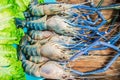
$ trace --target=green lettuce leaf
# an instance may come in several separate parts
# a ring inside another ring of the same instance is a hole
[[[25,77],[25,73],[23,71],[22,65],[21,61],[17,61],[15,64],[14,62],[10,68],[15,69],[13,70],[15,71],[11,72],[13,77],[13,80],[25,80],[26,78]]]
[[[1,31],[0,32],[0,44],[19,44],[20,39],[21,41],[22,36],[24,36],[24,31],[23,30],[19,28],[20,29],[11,28],[7,28]]]
[[[44,0],[38,0],[39,3],[44,3]]]
[[[17,55],[17,50],[11,45],[0,45],[0,80],[26,80],[24,71],[23,70],[21,61],[18,60]]]
[[[31,0],[6,0],[4,1],[0,1],[0,14],[1,12],[1,11],[5,11],[9,14],[11,12],[12,12],[13,15],[12,16],[19,18],[24,19],[23,11],[24,11],[28,8],[28,4],[29,5]],[[10,11],[7,10],[7,9],[12,10]],[[3,13],[3,15],[4,15],[4,14]]]
[[[0,80],[26,80],[24,71],[23,71],[21,62],[20,61],[16,61],[16,62],[12,60],[11,61],[11,62],[15,62],[9,66],[4,67],[0,67]]]
[[[6,57],[10,57],[16,59],[17,59],[17,55],[16,57],[17,53],[16,55],[17,51],[16,48],[15,48],[11,45],[7,45],[9,44],[5,45],[0,45],[0,56]]]
[[[32,0],[22,0],[26,7],[28,7],[31,1]]]

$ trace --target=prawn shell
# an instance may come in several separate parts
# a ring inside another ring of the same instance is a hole
[[[75,41],[74,41],[72,37],[64,36],[56,35],[52,37],[51,37],[49,41],[54,42],[59,42],[65,44],[72,44],[77,42]]]
[[[53,31],[59,34],[67,36],[73,36],[77,35],[77,30],[80,30],[77,28],[72,26],[65,22],[66,20],[62,18],[59,16],[55,16],[51,17],[51,18],[47,20],[47,25],[48,29]],[[54,22],[54,23],[53,24],[53,22]]]
[[[71,8],[71,5],[70,4],[66,4],[62,3],[64,4],[51,4],[45,5],[43,6],[44,10],[44,12],[46,15],[50,15],[57,14],[61,13],[61,11],[65,11],[67,9]]]
[[[32,39],[36,40],[40,40],[48,38],[52,36],[53,36],[54,33],[49,31],[39,31],[33,30],[29,32],[29,37],[30,35]]]
[[[42,46],[40,51],[41,55],[50,59],[60,61],[68,60],[69,56],[70,55],[66,53],[67,49],[63,48],[65,47],[57,43],[53,42],[50,42],[46,43],[46,44]]]
[[[21,49],[24,54],[31,56],[40,56],[40,51],[41,45],[27,45],[21,48]]]
[[[36,56],[31,56],[30,55],[29,60],[35,63],[43,63],[48,61],[50,59],[44,58],[46,57]]]
[[[22,46],[29,45],[29,41],[31,41],[31,39],[29,35],[25,35],[20,42],[20,46],[19,44],[20,48]]]
[[[69,73],[65,72],[62,66],[53,61],[50,61],[48,62],[42,66],[41,65],[40,72],[41,76],[42,76],[49,79],[61,79],[59,80],[63,79],[64,76],[68,77],[69,75]]]
[[[30,5],[29,9],[32,15],[36,16],[40,16],[45,15],[44,10],[43,6],[44,7],[43,5],[36,4],[38,5]]]
[[[63,3],[61,4],[52,4],[38,5],[40,4],[35,5],[31,5],[29,8],[30,11],[32,15],[39,16],[48,15],[52,15],[61,13],[61,11],[63,11],[72,7],[72,5],[71,4],[67,4]]]
[[[25,28],[26,27],[33,30],[46,30],[47,29],[46,22],[47,16],[45,16],[41,18],[36,20],[26,22],[25,24]]]
[[[28,17],[27,16],[26,21],[31,21],[40,19],[42,17]]]
[[[26,73],[31,74],[29,75],[33,75],[37,77],[41,77],[40,76],[39,68],[41,65],[33,63],[33,62],[26,60],[22,61],[23,63],[23,67]]]

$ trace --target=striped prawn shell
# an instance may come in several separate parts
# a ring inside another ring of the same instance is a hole
[[[47,57],[48,58],[52,60],[61,61],[65,61],[69,59],[70,55],[69,56],[70,51],[71,50],[69,50],[60,44],[56,42],[48,42],[42,46],[40,52],[41,52],[41,56]]]
[[[32,56],[40,56],[41,55],[40,52],[41,45],[39,44],[36,45],[36,44],[32,45],[26,45],[21,47],[22,52],[27,55]]]
[[[73,41],[73,37],[64,36],[58,35],[54,35],[56,36],[51,37],[49,41],[54,42],[58,42],[62,44],[62,43],[67,44],[73,44],[77,42],[74,40]]]
[[[29,61],[31,61],[35,63],[43,63],[48,61],[49,59],[44,57],[38,56],[29,56]]]
[[[27,11],[23,13],[26,19],[27,18],[33,16],[28,12]]]
[[[46,20],[47,16],[45,16],[36,20],[25,22],[25,25],[23,25],[29,29],[36,30],[46,30],[47,28],[46,24]]]
[[[52,17],[47,20],[47,24],[48,30],[51,30],[59,34],[67,36],[74,36],[78,34],[78,30],[81,28],[74,27],[64,21],[67,21],[65,19],[60,17],[61,16],[54,16]],[[53,24],[53,22],[54,22],[54,23]]]
[[[31,3],[31,5],[29,7],[29,11],[30,11],[32,15],[37,16],[49,15],[53,15],[61,13],[61,11],[63,11],[67,9],[70,9],[72,6],[72,4],[67,4],[63,3],[59,4],[48,4],[42,5],[38,4],[36,5]]]
[[[27,60],[23,60],[22,63],[23,63],[23,67],[26,73],[30,74],[31,75],[35,75],[33,76],[40,77],[41,76],[39,71],[40,71],[41,64],[37,64]]]
[[[23,67],[26,73],[31,74],[29,75],[33,75],[37,77],[38,77],[42,76],[49,79],[66,79],[70,77],[70,73],[65,71],[63,67],[57,63],[53,61],[50,61],[43,64],[37,64],[27,60],[23,60],[22,63],[23,61]]]
[[[29,33],[29,37],[30,35],[32,39],[36,40],[40,40],[52,37],[54,34],[53,32],[49,31],[42,31],[36,30],[38,31],[34,30],[31,30]]]
[[[28,17],[27,16],[26,21],[31,21],[40,19],[42,17],[38,17],[34,16],[35,17]]]
[[[29,45],[30,40],[31,42],[31,37],[30,36],[26,34],[22,39],[21,39],[19,47],[26,46],[24,45]]]
[[[56,62],[54,61],[50,61],[46,63],[42,66],[41,66],[40,70],[40,74],[44,77],[50,79],[54,79],[65,80],[69,80],[70,76],[70,73],[64,70],[64,68]]]

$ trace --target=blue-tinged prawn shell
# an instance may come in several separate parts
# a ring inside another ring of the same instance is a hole
[[[29,37],[30,35],[32,39],[36,40],[40,40],[49,38],[53,36],[54,34],[55,36],[54,32],[48,31],[42,31],[36,30],[33,30],[29,31],[28,35],[29,33]]]
[[[31,21],[40,19],[42,17],[37,17],[33,16],[35,17],[30,17],[26,18],[26,21]]]
[[[72,4],[68,4],[63,3],[59,4],[48,4],[42,5],[36,4],[38,5],[31,4],[29,7],[29,11],[30,11],[32,15],[37,16],[48,15],[52,15],[61,13],[61,11],[63,11],[67,9],[71,8]]]
[[[47,16],[45,16],[36,20],[30,21],[23,21],[19,19],[15,19],[16,25],[19,27],[26,27],[31,30],[46,30],[47,28],[46,24],[46,20]]]
[[[35,63],[40,63],[47,62],[49,59],[45,57],[39,56],[29,56],[29,61],[31,61]]]
[[[27,60],[23,60],[22,63],[23,63],[23,67],[26,73],[29,73],[27,74],[33,75],[37,77],[38,77],[42,76],[40,74],[40,70],[39,72],[41,65],[42,64],[36,64],[32,62]]]
[[[22,52],[26,55],[33,56],[41,56],[40,51],[41,45],[39,44],[35,45],[37,44],[33,45],[26,45],[22,47],[21,48]]]
[[[64,68],[56,62],[52,61],[50,61],[46,63],[42,66],[41,66],[40,70],[40,74],[44,77],[50,79],[54,79],[65,80],[69,80],[70,76],[70,73],[64,70]]]
[[[72,26],[65,22],[66,20],[65,19],[60,17],[61,16],[55,16],[51,17],[51,18],[47,20],[47,24],[48,30],[51,30],[59,34],[67,36],[74,36],[78,34],[78,32],[79,28],[75,27]]]
[[[48,58],[52,60],[61,61],[67,61],[70,57],[71,50],[70,52],[70,50],[66,48],[62,45],[60,43],[54,42],[48,42],[42,46],[40,50],[41,56],[43,56]]]

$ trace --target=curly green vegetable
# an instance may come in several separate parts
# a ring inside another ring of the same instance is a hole
[[[2,67],[0,67],[0,80],[26,80],[25,75],[24,71],[23,73],[22,65],[20,61],[17,61],[11,65]],[[12,63],[12,60],[11,61]]]
[[[25,78],[25,74],[22,67],[22,63],[18,60],[17,55],[17,50],[11,45],[0,45],[0,80],[27,80]]]
[[[9,28],[11,29],[7,28],[1,31],[0,32],[0,44],[19,44],[19,42],[24,34],[23,30],[21,29],[17,29],[11,28],[13,29]]]
[[[44,3],[44,0],[38,0],[39,3]]]
[[[24,19],[23,10],[24,12],[27,8],[31,0],[0,0],[0,80],[26,80],[24,71],[23,70],[21,61],[18,60],[16,47],[15,49],[12,45],[13,44],[19,44],[20,40],[24,35],[24,31],[21,29],[17,29],[14,21],[14,18],[19,18]]]
[[[25,11],[30,3],[31,0],[3,0],[5,1],[0,1],[0,14],[2,10],[6,11],[9,15],[9,12],[6,10],[9,9],[10,13],[11,11],[14,16],[15,17],[19,18],[24,19],[23,11]]]

